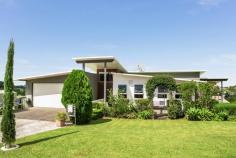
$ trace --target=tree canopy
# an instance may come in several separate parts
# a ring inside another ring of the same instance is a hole
[[[89,82],[89,78],[86,75],[84,71],[78,70],[73,70],[69,75],[65,81],[64,84],[62,94],[62,100],[61,100],[64,106],[67,108],[68,105],[75,105],[76,109],[76,124],[85,124],[89,122],[91,118],[92,112],[92,90]]]
[[[15,141],[15,137],[16,133],[15,128],[15,116],[13,112],[14,100],[14,95],[13,91],[14,87],[13,78],[13,74],[14,54],[14,43],[11,39],[10,44],[8,50],[7,64],[6,65],[4,81],[4,90],[3,113],[1,125],[2,137],[2,141],[4,144],[6,148],[11,148],[13,144]]]

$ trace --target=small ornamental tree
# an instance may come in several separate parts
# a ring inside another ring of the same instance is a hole
[[[15,116],[13,112],[14,100],[14,95],[13,91],[14,87],[13,78],[13,74],[14,54],[14,43],[12,39],[10,42],[10,45],[8,49],[8,55],[5,73],[4,82],[4,94],[3,101],[3,114],[1,124],[2,137],[2,141],[6,149],[13,147],[15,140],[16,131],[15,130]]]
[[[160,76],[155,76],[148,80],[147,85],[146,83],[146,88],[147,94],[149,99],[153,99],[154,95],[154,93],[157,87],[164,87],[171,91],[177,90],[176,89],[176,83],[173,77],[166,75],[158,75]]]
[[[73,70],[69,75],[65,81],[64,84],[62,92],[62,103],[66,109],[68,105],[75,105],[76,109],[76,124],[84,124],[89,123],[90,119],[91,121],[92,109],[92,90],[90,86],[89,80],[84,71],[78,70]]]
[[[210,83],[200,83],[199,86],[199,95],[200,93],[199,99],[199,103],[201,107],[205,107],[211,109],[213,105],[212,102],[212,98],[214,91],[214,85]]]
[[[198,88],[196,82],[192,81],[190,82],[184,82],[179,85],[178,88],[180,91],[182,96],[183,106],[184,104],[184,109],[185,111],[191,107],[194,107],[195,105],[194,103],[197,99],[197,95],[198,91],[197,93]]]

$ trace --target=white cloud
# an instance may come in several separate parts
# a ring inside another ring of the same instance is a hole
[[[197,0],[197,3],[202,6],[207,7],[217,6],[224,1],[226,0]]]

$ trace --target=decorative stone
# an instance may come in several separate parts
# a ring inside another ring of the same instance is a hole
[[[19,145],[14,145],[13,147],[9,148],[5,148],[5,146],[4,146],[0,149],[3,151],[8,151],[15,150],[19,148]]]

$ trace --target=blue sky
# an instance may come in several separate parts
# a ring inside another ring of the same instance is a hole
[[[80,67],[73,62],[72,57],[80,56],[109,55],[117,57],[120,61],[128,70],[133,71],[137,70],[137,65],[142,65],[146,71],[180,70],[207,70],[203,77],[229,77],[228,85],[236,84],[236,14],[236,0],[122,0],[59,0],[55,1],[49,0],[0,0],[0,80],[3,79],[5,65],[6,53],[10,38],[14,38],[15,44],[15,78],[33,75],[58,72],[69,70]]]

